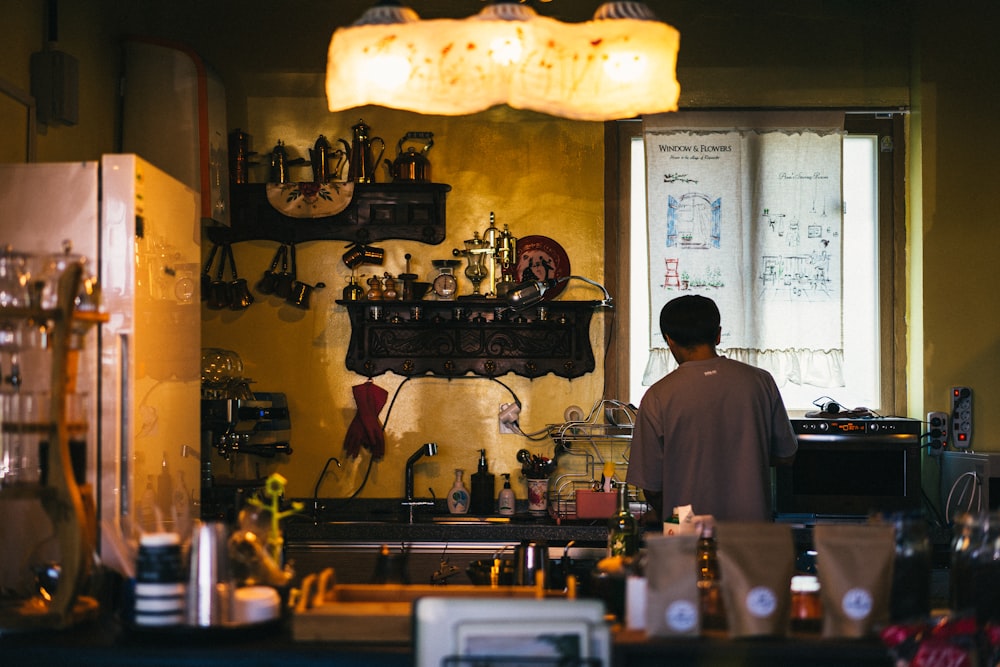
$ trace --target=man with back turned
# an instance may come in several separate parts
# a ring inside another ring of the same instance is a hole
[[[669,517],[675,506],[691,505],[695,514],[711,514],[718,520],[771,521],[770,465],[792,463],[798,445],[776,383],[769,372],[719,355],[716,348],[721,339],[720,314],[714,300],[691,294],[670,300],[660,312],[660,329],[679,367],[651,386],[640,403],[631,446],[627,482],[643,489],[648,502],[661,518]]]

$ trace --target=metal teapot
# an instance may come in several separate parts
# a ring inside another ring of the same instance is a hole
[[[369,137],[370,128],[361,118],[358,123],[352,127],[353,137],[351,144],[350,161],[348,172],[348,180],[357,183],[375,183],[374,172],[377,165],[381,160],[385,149],[385,142],[379,137]],[[373,147],[377,143],[380,147],[377,157],[373,157]]]
[[[309,150],[311,164],[315,183],[324,183],[331,180],[341,180],[341,173],[351,151],[351,147],[345,139],[336,139],[334,143],[339,142],[343,145],[344,151],[339,148],[334,149],[324,135],[320,135],[316,141],[313,148]]]
[[[430,181],[430,164],[425,155],[433,145],[433,132],[407,132],[399,141],[397,145],[398,156],[393,163],[385,159],[385,164],[393,181]],[[404,146],[408,141],[425,141],[423,147],[418,151],[414,145],[407,146],[404,153]]]

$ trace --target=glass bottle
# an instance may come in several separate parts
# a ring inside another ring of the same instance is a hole
[[[714,526],[708,522],[701,524],[697,549],[697,565],[698,583],[703,627],[710,629],[721,629],[725,627],[725,616],[723,611],[719,577],[716,542],[714,535]]]
[[[343,290],[342,295],[344,301],[355,301],[362,300],[365,296],[365,290],[358,284],[356,276],[352,274],[349,278],[348,285]]]
[[[926,522],[922,517],[902,514],[888,516],[895,528],[895,538],[896,544],[890,602],[890,621],[897,622],[926,618],[930,612],[930,596],[932,569],[932,545],[926,527]]]
[[[638,553],[639,537],[638,522],[629,510],[628,497],[628,484],[623,482],[618,485],[618,505],[616,514],[608,522],[608,556],[632,557]]]
[[[979,622],[995,621],[1000,620],[1000,512],[985,512],[977,514],[964,514],[955,520],[955,536],[952,542],[950,581],[950,605],[953,612],[960,613],[974,611]]]

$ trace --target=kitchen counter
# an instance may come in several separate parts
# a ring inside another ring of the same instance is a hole
[[[267,631],[218,633],[193,629],[132,633],[109,621],[94,623],[63,631],[0,636],[0,655],[6,665],[59,665],[63,667],[221,667],[354,667],[362,663],[368,667],[399,667],[413,665],[413,652],[409,645],[382,645],[292,641],[287,624],[269,625]],[[826,640],[815,637],[765,638],[733,641],[720,634],[688,639],[649,639],[640,633],[616,633],[613,650],[613,667],[673,666],[772,667],[779,665],[818,667],[891,667],[892,662],[887,651],[877,639],[853,640]]]
[[[369,583],[372,579],[380,545],[408,553],[408,578],[411,583],[469,583],[466,572],[470,563],[500,554],[512,557],[515,546],[525,540],[547,543],[551,562],[569,556],[582,576],[605,554],[607,535],[606,520],[558,522],[550,516],[520,512],[511,517],[451,515],[442,506],[416,508],[412,524],[408,512],[401,512],[399,501],[373,499],[337,504],[325,500],[321,505],[335,508],[303,513],[286,521],[283,526],[286,557],[299,577],[333,566],[340,583]]]
[[[353,518],[299,517],[287,521],[284,526],[285,542],[382,542],[389,543],[412,542],[505,542],[516,543],[524,540],[545,541],[554,546],[562,546],[572,541],[603,547],[607,538],[607,528],[605,520],[563,522],[558,523],[550,517],[519,514],[512,517],[477,517],[465,515],[434,514],[416,518],[413,524],[395,517],[390,519],[374,518],[366,513]]]

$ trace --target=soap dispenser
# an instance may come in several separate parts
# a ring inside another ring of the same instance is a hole
[[[485,449],[481,449],[477,472],[471,475],[471,499],[470,512],[477,515],[485,515],[492,514],[495,490],[495,476],[489,472],[485,453]]]
[[[453,485],[449,491],[447,499],[447,506],[451,514],[467,514],[469,507],[469,494],[463,482],[463,469],[455,469],[455,480]]]
[[[498,511],[500,515],[511,516],[515,514],[515,496],[510,484],[510,473],[502,473],[504,480],[504,486],[498,496]]]

